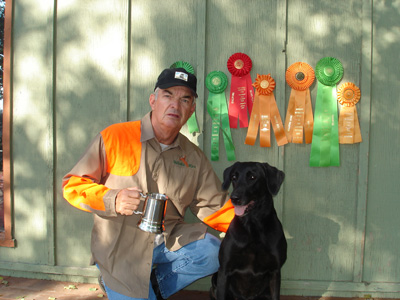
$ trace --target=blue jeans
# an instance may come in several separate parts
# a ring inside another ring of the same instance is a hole
[[[170,251],[166,248],[164,243],[156,247],[153,251],[153,266],[156,266],[155,272],[161,294],[164,299],[165,299],[197,280],[201,278],[215,273],[219,269],[218,253],[220,245],[220,240],[211,234],[206,234],[204,239],[196,241],[186,245],[180,249],[174,252]],[[122,295],[112,290],[105,285],[107,295],[109,300],[146,300],[141,298],[134,298]],[[157,300],[150,282],[149,295],[149,300]]]

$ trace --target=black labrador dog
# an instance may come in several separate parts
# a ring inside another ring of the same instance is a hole
[[[223,176],[224,180],[222,186],[227,191],[231,183],[233,187],[231,199],[235,211],[235,215],[222,242],[219,253],[220,269],[212,278],[212,286],[210,290],[210,298],[214,300],[239,300],[250,299],[254,300],[263,299],[280,300],[281,268],[286,261],[287,253],[287,244],[281,223],[277,216],[273,203],[273,196],[277,195],[285,176],[283,172],[267,163],[247,162],[237,162],[225,170]]]

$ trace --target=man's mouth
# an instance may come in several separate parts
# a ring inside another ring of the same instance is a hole
[[[180,118],[180,114],[176,112],[169,112],[168,114],[167,112],[167,116],[174,118]]]

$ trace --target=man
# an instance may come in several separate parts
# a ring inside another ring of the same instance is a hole
[[[176,292],[198,279],[216,272],[218,268],[219,239],[206,232],[206,226],[202,223],[187,224],[183,220],[188,207],[203,222],[211,221],[227,200],[227,194],[221,190],[221,184],[204,153],[179,132],[182,127],[195,110],[197,78],[182,68],[164,70],[158,77],[154,93],[148,98],[152,110],[139,121],[126,122],[112,125],[99,133],[79,161],[63,179],[64,198],[75,207],[93,213],[94,221],[91,246],[92,254],[92,263],[97,265],[100,270],[107,294],[110,300],[128,299],[165,299]],[[137,226],[140,217],[132,212],[143,209],[140,193],[163,193],[169,197],[165,217],[165,230],[161,236],[141,231]]]

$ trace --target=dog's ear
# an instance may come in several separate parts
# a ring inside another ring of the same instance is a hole
[[[228,190],[229,187],[231,183],[231,173],[233,169],[236,164],[235,162],[235,164],[225,169],[223,173],[223,179],[222,188],[224,191]]]
[[[263,168],[265,172],[267,182],[267,186],[269,191],[273,196],[277,195],[283,182],[285,177],[285,173],[284,172],[279,170],[275,167],[270,166],[268,163],[262,163]]]

